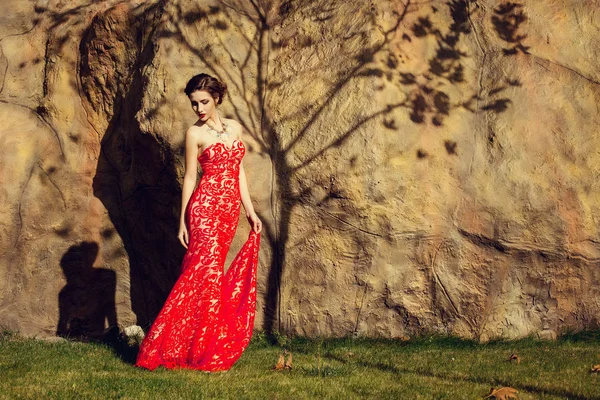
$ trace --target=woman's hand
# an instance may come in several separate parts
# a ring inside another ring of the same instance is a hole
[[[187,249],[188,248],[189,238],[189,234],[186,226],[184,222],[181,222],[180,225],[178,236],[178,238],[183,246]]]
[[[262,229],[262,223],[254,211],[251,213],[247,213],[246,216],[250,225],[251,225],[253,229],[256,233],[260,233]]]

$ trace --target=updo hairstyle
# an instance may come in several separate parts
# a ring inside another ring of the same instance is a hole
[[[213,98],[217,99],[216,103],[221,104],[227,90],[227,85],[215,78],[210,75],[203,73],[196,75],[189,80],[184,90],[185,94],[189,97],[193,92],[200,90],[204,90],[211,94]]]

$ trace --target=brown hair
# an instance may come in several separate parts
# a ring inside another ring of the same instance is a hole
[[[208,92],[212,96],[217,99],[216,102],[217,104],[221,104],[227,90],[227,85],[215,78],[205,73],[200,74],[196,75],[189,80],[184,90],[185,94],[189,97],[192,93],[199,90],[203,90]]]

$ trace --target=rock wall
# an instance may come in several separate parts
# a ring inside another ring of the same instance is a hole
[[[176,239],[179,218],[185,129],[195,121],[182,88],[192,75],[204,71],[223,79],[231,89],[221,110],[245,125],[248,150],[245,163],[255,207],[265,223],[259,267],[258,309],[255,328],[312,336],[355,335],[397,337],[437,331],[481,340],[598,327],[600,315],[600,110],[600,73],[597,68],[600,3],[562,0],[532,2],[484,1],[245,1],[21,1],[11,2],[0,22],[0,205],[0,326],[32,335],[100,336],[108,325],[150,325],[175,281],[184,251]],[[232,250],[239,248],[249,229],[243,218]]]

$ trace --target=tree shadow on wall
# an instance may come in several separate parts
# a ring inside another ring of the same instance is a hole
[[[98,253],[98,244],[94,242],[83,242],[70,247],[61,259],[60,264],[67,283],[58,295],[59,317],[56,334],[69,339],[85,340],[90,339],[103,340],[118,332],[118,325],[115,302],[116,288],[116,274],[113,270],[93,267]]]
[[[241,102],[234,105],[234,115],[259,144],[261,152],[269,156],[275,172],[272,196],[274,227],[266,224],[263,230],[273,253],[268,275],[267,288],[264,301],[266,308],[263,328],[268,332],[281,329],[281,280],[286,262],[286,248],[290,235],[291,216],[296,207],[308,205],[339,225],[354,229],[361,224],[352,220],[350,213],[331,213],[327,208],[341,210],[353,206],[336,183],[336,175],[328,176],[322,184],[329,192],[325,199],[315,201],[312,195],[314,187],[305,186],[294,190],[294,181],[304,169],[326,153],[347,143],[354,134],[369,123],[380,122],[382,130],[400,131],[393,112],[406,108],[412,123],[444,127],[444,121],[452,112],[460,109],[475,113],[503,113],[512,101],[502,93],[509,87],[521,86],[517,78],[499,82],[484,95],[481,87],[469,94],[461,85],[465,82],[464,58],[471,56],[459,46],[464,36],[473,34],[475,28],[471,20],[472,2],[457,0],[427,5],[407,1],[399,7],[389,30],[378,25],[375,15],[371,14],[370,25],[384,36],[378,43],[363,46],[361,53],[345,54],[352,61],[329,86],[319,92],[323,94],[312,102],[318,106],[303,108],[297,112],[308,116],[292,138],[283,143],[275,124],[297,118],[297,114],[272,117],[268,107],[268,98],[284,83],[271,80],[269,62],[279,49],[294,44],[299,52],[305,47],[318,46],[319,39],[297,32],[290,38],[274,39],[273,27],[280,27],[300,11],[323,29],[329,24],[339,5],[305,1],[275,1],[227,0],[218,5],[185,10],[178,4],[170,15],[171,28],[158,32],[161,36],[177,40],[206,65],[210,73],[227,82],[230,90]],[[293,152],[309,139],[325,114],[335,106],[335,102],[350,85],[365,79],[374,81],[381,90],[387,85],[394,85],[398,90],[398,101],[384,105],[380,110],[359,117],[346,129],[330,126],[334,137],[327,141],[299,160]],[[526,36],[517,32],[525,18],[519,3],[508,3],[494,10],[493,25],[499,38],[508,44],[505,55],[528,50],[521,42]],[[409,70],[404,66],[402,46],[394,47],[408,13],[422,11],[427,6],[428,15],[420,16],[401,37],[402,44],[408,46],[413,42],[434,37],[437,48],[424,70]],[[227,33],[232,41],[247,44],[246,55],[229,50],[228,44],[218,37],[203,40],[201,45],[186,33],[191,27],[200,30],[205,26]],[[430,17],[446,6],[451,17],[450,27],[437,27]],[[457,142],[445,141],[444,147],[448,156],[456,156],[459,150]],[[359,234],[390,239],[390,234],[385,232],[371,232],[358,228]],[[345,32],[345,41],[358,40],[365,32]],[[416,163],[430,156],[423,148],[415,152]],[[461,99],[454,99],[447,88],[459,88],[462,94]],[[252,32],[243,23],[250,23],[254,28]],[[222,62],[231,58],[232,64]],[[354,163],[349,161],[350,170]]]

